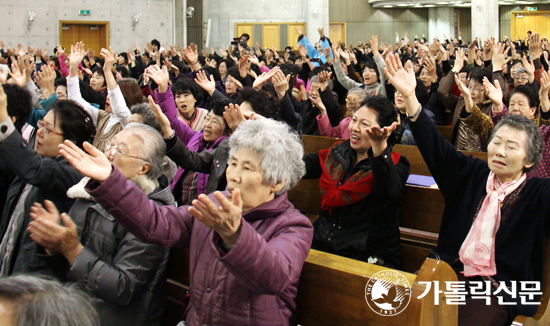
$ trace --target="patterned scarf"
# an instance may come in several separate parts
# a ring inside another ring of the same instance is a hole
[[[495,239],[501,220],[501,205],[505,198],[522,184],[526,178],[525,172],[519,179],[503,183],[500,183],[493,172],[490,172],[487,182],[486,189],[487,194],[472,226],[466,238],[463,243],[459,252],[460,261],[464,264],[464,274],[466,277],[477,276],[492,276],[496,274],[495,253]]]
[[[349,178],[340,186],[339,183],[345,173],[345,168],[334,156],[331,149],[340,144],[340,142],[334,144],[331,148],[319,151],[319,156],[321,165],[323,172],[319,181],[322,197],[322,210],[331,210],[335,207],[345,206],[356,203],[370,195],[374,187],[374,183],[372,171],[358,171]],[[401,154],[395,153],[391,153],[393,163],[397,164]]]

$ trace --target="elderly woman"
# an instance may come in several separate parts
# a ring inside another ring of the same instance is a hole
[[[89,139],[94,129],[91,117],[82,108],[72,101],[62,100],[55,102],[52,108],[38,124],[36,135],[36,146],[34,150],[24,141],[20,133],[16,131],[12,119],[8,116],[6,95],[0,85],[0,158],[4,163],[16,176],[9,189],[0,224],[0,235],[2,239],[0,245],[0,275],[5,276],[15,273],[38,273],[51,274],[44,263],[33,255],[34,244],[25,230],[30,220],[30,208],[34,202],[48,200],[55,202],[57,206],[64,210],[69,210],[75,199],[67,198],[66,193],[68,189],[81,180],[82,175],[71,166],[59,153],[59,144],[67,140],[78,146]]]
[[[391,102],[383,96],[373,96],[365,99],[354,114],[349,125],[350,139],[342,143],[335,144],[332,148],[304,156],[307,172],[304,177],[309,179],[320,178],[320,186],[322,194],[322,212],[314,225],[315,232],[312,248],[355,259],[375,263],[393,268],[400,268],[402,263],[399,251],[399,210],[406,180],[409,174],[409,164],[406,158],[391,151],[395,137],[390,136],[397,126],[397,113]]]
[[[310,248],[313,231],[309,219],[298,212],[288,200],[287,191],[298,182],[304,173],[303,148],[297,135],[290,132],[288,125],[268,119],[242,122],[229,141],[230,151],[229,167],[226,172],[228,183],[226,192],[216,192],[208,196],[202,195],[189,206],[174,207],[170,206],[159,207],[121,173],[103,154],[87,144],[85,148],[89,155],[68,142],[62,147],[63,155],[78,169],[94,180],[88,183],[86,190],[120,223],[136,236],[144,241],[169,247],[190,248],[190,301],[185,320],[187,325],[296,325],[296,293],[301,270]]]
[[[525,298],[517,295],[513,298],[502,288],[523,281],[542,282],[544,274],[544,250],[546,239],[550,236],[549,225],[550,207],[547,202],[550,197],[550,180],[539,178],[526,179],[526,173],[535,168],[541,158],[543,146],[541,135],[536,125],[526,117],[519,115],[508,115],[498,123],[489,139],[488,162],[464,155],[447,142],[430,121],[415,97],[414,90],[416,82],[411,62],[407,62],[404,70],[397,56],[391,55],[387,60],[388,69],[386,73],[390,82],[402,93],[408,114],[411,118],[411,129],[420,150],[445,199],[445,209],[442,218],[437,247],[432,251],[432,256],[447,262],[452,266],[461,281],[467,281],[466,291],[478,281],[490,285],[488,300],[478,300],[468,293],[465,304],[459,306],[459,325],[509,325],[517,315],[533,316],[538,306],[525,304]],[[506,301],[511,305],[498,305]],[[539,298],[535,296],[534,300],[526,300],[537,302]]]
[[[541,162],[527,174],[528,178],[535,177],[547,178],[550,177],[550,128],[544,124],[548,124],[548,120],[542,119],[545,114],[547,119],[550,108],[550,102],[548,98],[548,93],[550,89],[550,79],[547,73],[543,72],[541,80],[543,86],[540,90],[540,101],[541,113],[538,109],[539,103],[539,97],[532,87],[525,85],[520,85],[512,89],[508,109],[504,106],[502,93],[499,87],[493,86],[488,80],[484,80],[484,85],[486,93],[493,103],[493,108],[490,116],[483,114],[476,105],[466,100],[465,111],[461,113],[464,123],[478,134],[487,137],[492,134],[495,124],[506,114],[522,115],[533,121],[538,125],[544,141],[546,145],[542,157]],[[468,95],[468,89],[463,86],[461,82],[458,82],[462,92]]]
[[[81,283],[94,295],[94,302],[103,325],[160,325],[166,300],[165,287],[165,269],[169,251],[164,247],[145,243],[139,240],[119,223],[83,189],[90,179],[86,177],[67,191],[67,196],[76,200],[68,213],[60,216],[54,204],[50,202],[45,202],[46,211],[39,203],[34,205],[31,215],[34,220],[29,226],[30,237],[49,254],[40,256],[62,281]],[[158,205],[175,205],[168,181],[161,173],[161,164],[164,158],[165,144],[160,134],[153,128],[142,124],[131,123],[107,144],[105,154],[109,162],[146,197]],[[62,219],[64,226],[59,224]]]
[[[332,127],[326,108],[320,97],[310,97],[310,101],[317,107],[321,113],[316,117],[320,134],[321,136],[330,137],[349,139],[350,136],[349,127],[350,122],[353,116],[359,107],[359,104],[367,97],[367,93],[362,88],[353,88],[348,91],[346,99],[346,118],[342,119],[336,127]]]

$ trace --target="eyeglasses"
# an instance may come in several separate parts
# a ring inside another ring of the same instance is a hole
[[[108,142],[105,146],[105,150],[108,151],[114,151],[118,155],[122,156],[126,156],[144,161],[148,163],[150,163],[148,161],[142,158],[125,153],[119,146],[120,145],[112,145],[109,143]]]
[[[52,127],[48,124],[46,124],[41,120],[39,120],[38,119],[37,124],[38,129],[43,128],[44,132],[47,134],[63,135],[63,133],[61,133],[54,131]]]
[[[521,82],[525,82],[529,81],[529,77],[515,77],[517,78],[513,78],[517,81]]]
[[[376,71],[374,70],[369,69],[365,69],[364,72],[365,73],[376,73]]]

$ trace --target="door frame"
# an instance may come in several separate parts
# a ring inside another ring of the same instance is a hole
[[[77,20],[79,21],[67,20],[60,20],[59,23],[58,44],[59,43],[61,42],[61,36],[63,24],[80,25],[92,25],[105,26],[105,37],[103,41],[105,42],[107,49],[110,44],[109,39],[110,41],[110,34],[109,21],[83,21]]]
[[[512,36],[514,30],[515,32],[515,26],[516,22],[515,20],[517,15],[519,14],[523,15],[530,14],[543,14],[550,15],[550,11],[544,10],[540,11],[536,10],[538,11],[512,11],[510,14],[510,29],[509,34],[511,39],[514,39],[517,35]]]
[[[343,38],[342,43],[346,44],[347,47],[346,38],[347,40],[346,29],[346,23],[344,22],[329,22],[329,28],[328,35],[325,35],[330,38],[330,25],[340,25],[342,26],[342,30]],[[332,38],[331,41],[333,41]]]

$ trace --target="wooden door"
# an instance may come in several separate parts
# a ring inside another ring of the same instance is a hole
[[[527,35],[527,31],[531,31],[534,33],[540,33],[541,37],[543,36],[550,37],[550,17],[548,16],[550,12],[546,11],[538,11],[534,12],[512,12],[511,17],[511,30],[510,37],[515,40],[518,36],[523,40]]]
[[[275,49],[280,50],[279,47],[280,40],[279,37],[279,24],[263,24],[262,27],[262,34],[263,42],[262,46],[264,47],[271,48],[275,47]]]
[[[328,36],[333,43],[338,43],[336,42],[340,41],[343,43],[346,43],[345,23],[330,23]]]
[[[254,38],[254,26],[253,24],[243,23],[238,23],[236,24],[235,33],[235,37],[239,37],[244,33],[246,33],[251,36],[247,44],[253,47],[255,43]]]
[[[60,21],[60,36],[59,40],[61,45],[65,48],[67,54],[69,53],[71,45],[74,45],[76,42],[83,41],[86,49],[90,48],[94,50],[98,57],[101,48],[107,48],[109,45],[108,26],[108,22],[66,22]]]
[[[288,36],[288,45],[292,47],[293,49],[297,49],[298,39],[299,36],[297,32],[296,33],[296,28],[300,29],[303,35],[307,35],[306,24],[307,23],[295,23],[293,24],[289,24],[288,31],[289,35]]]

